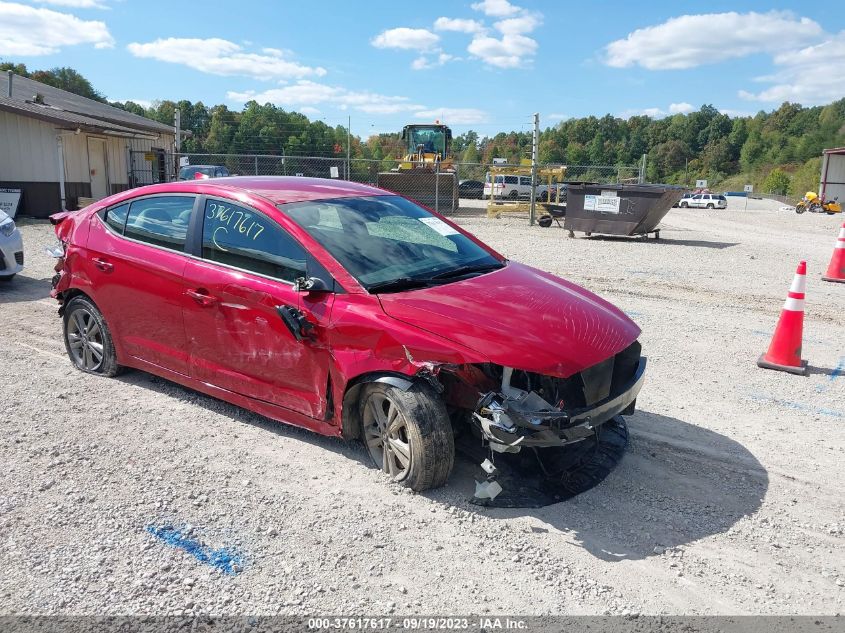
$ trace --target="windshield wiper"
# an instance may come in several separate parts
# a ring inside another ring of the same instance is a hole
[[[481,273],[499,269],[505,266],[505,264],[501,262],[461,266],[457,268],[437,274],[432,276],[431,279],[444,279],[462,276],[474,273]]]
[[[432,280],[425,278],[399,277],[399,278],[374,284],[367,287],[368,292],[372,294],[382,292],[386,292],[399,291],[423,287],[427,287],[432,285]]]

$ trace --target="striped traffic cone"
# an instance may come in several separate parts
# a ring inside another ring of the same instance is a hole
[[[799,264],[768,351],[757,360],[758,367],[778,370],[801,375],[807,375],[807,362],[801,359],[804,310],[806,283],[806,262],[802,260]]]
[[[843,223],[827,270],[822,279],[826,281],[834,282],[845,283],[845,223]]]

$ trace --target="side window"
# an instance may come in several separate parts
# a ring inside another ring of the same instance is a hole
[[[159,196],[132,201],[130,207],[125,227],[124,236],[177,251],[184,251],[188,227],[195,200],[194,196]]]
[[[122,235],[123,234],[127,216],[129,209],[129,203],[123,203],[123,204],[107,209],[104,213],[103,219],[114,231]]]
[[[521,176],[520,179],[520,184],[523,185],[530,186],[531,184],[531,178],[528,176]]]
[[[292,283],[298,277],[306,276],[306,254],[303,248],[277,223],[262,214],[226,201],[207,199],[204,211],[202,255],[205,259]]]
[[[518,184],[518,177],[516,176],[505,176],[505,183],[508,184]]]

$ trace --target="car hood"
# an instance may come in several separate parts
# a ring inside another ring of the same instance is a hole
[[[641,329],[616,307],[577,285],[527,266],[512,262],[502,269],[465,280],[429,288],[379,296],[384,312],[390,316],[474,350],[494,363],[541,374],[565,378],[617,354],[638,338]]]

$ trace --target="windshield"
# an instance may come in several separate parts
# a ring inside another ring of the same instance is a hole
[[[439,153],[445,156],[446,136],[442,128],[433,127],[428,128],[414,128],[409,131],[409,150],[415,153],[421,144],[425,153]]]
[[[210,176],[214,175],[215,167],[195,166],[181,167],[179,178],[183,180],[189,180],[194,178],[197,172]]]
[[[407,199],[397,196],[377,196],[372,197],[347,198],[286,204],[278,206],[310,234],[355,278],[368,289],[396,280],[422,280],[472,267],[501,268],[501,262],[472,240],[439,218]],[[438,279],[438,283],[446,283],[447,279]]]

